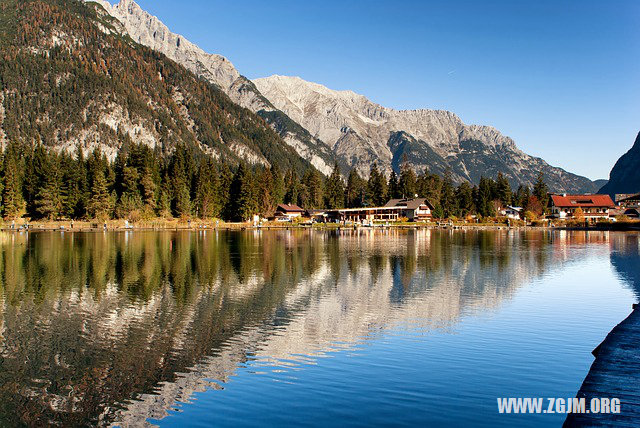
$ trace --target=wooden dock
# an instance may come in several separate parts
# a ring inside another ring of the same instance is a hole
[[[633,312],[610,332],[606,338],[593,352],[596,358],[577,395],[586,398],[586,408],[589,409],[590,399],[596,397],[619,398],[621,403],[619,414],[603,414],[597,413],[569,414],[563,427],[582,427],[587,426],[610,427],[640,427],[640,308],[635,304]]]

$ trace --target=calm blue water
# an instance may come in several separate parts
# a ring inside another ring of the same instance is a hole
[[[574,397],[593,360],[591,352],[617,323],[629,314],[639,288],[638,272],[639,235],[577,232],[440,232],[436,231],[268,232],[108,234],[95,238],[31,236],[25,244],[27,255],[44,258],[50,246],[59,245],[71,254],[68,261],[51,260],[37,271],[49,272],[61,285],[40,295],[30,285],[18,290],[4,279],[4,341],[18,334],[18,321],[30,318],[21,328],[34,339],[23,347],[52,355],[50,368],[31,368],[30,374],[17,378],[5,374],[13,384],[34,384],[34,379],[46,380],[34,390],[44,397],[40,415],[71,422],[86,421],[97,424],[180,426],[374,426],[561,426],[565,415],[502,415],[497,412],[496,397]],[[52,409],[50,397],[63,391],[78,392],[80,383],[93,404],[77,411]],[[85,275],[68,268],[87,258],[107,260],[102,268],[87,265]],[[52,343],[70,343],[87,358],[75,360],[60,349],[51,351]],[[19,267],[5,270],[5,278],[28,272],[29,262]],[[16,242],[4,248],[5,266],[15,252]],[[1,369],[20,367],[5,355]],[[82,292],[64,283],[83,282]],[[101,387],[84,386],[83,375]],[[99,269],[99,280],[89,281]],[[70,333],[69,323],[79,328]]]

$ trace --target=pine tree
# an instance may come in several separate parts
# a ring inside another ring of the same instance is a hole
[[[389,180],[388,185],[388,198],[390,199],[394,199],[399,198],[401,197],[400,186],[399,188],[398,178],[397,174],[392,170]]]
[[[170,191],[164,187],[160,192],[158,207],[158,215],[162,218],[168,219],[172,217],[171,210],[171,202]]]
[[[508,180],[504,176],[501,172],[499,172],[497,178],[496,182],[496,186],[497,196],[503,206],[509,206],[512,202],[512,194],[511,187]]]
[[[191,215],[191,207],[192,209],[191,201],[190,192],[189,188],[185,182],[181,182],[176,185],[175,196],[175,208],[176,216],[180,218],[189,218]]]
[[[216,217],[220,214],[220,204],[218,191],[219,181],[212,159],[209,156],[200,166],[197,177],[196,192],[196,208],[198,217],[205,219]]]
[[[456,190],[456,198],[458,207],[457,214],[459,216],[466,216],[474,212],[475,210],[473,199],[473,192],[472,188],[468,182],[465,181],[460,184]]]
[[[271,170],[266,168],[261,168],[255,178],[255,184],[257,211],[264,217],[268,217],[274,213],[276,206],[274,200],[273,200],[271,191],[273,187],[273,177],[271,174]]]
[[[270,191],[272,200],[275,205],[279,204],[283,202],[285,197],[285,185],[283,177],[279,167],[276,165],[272,165],[270,173],[272,178],[272,185]]]
[[[374,162],[371,167],[369,179],[367,185],[369,206],[382,206],[386,202],[387,192],[387,182],[383,174],[378,170],[377,163]]]
[[[492,180],[481,176],[480,182],[478,186],[476,204],[479,214],[484,217],[490,216],[494,216],[495,212],[493,204],[493,197]]]
[[[142,176],[140,180],[140,185],[142,189],[142,198],[144,206],[145,211],[150,214],[154,213],[157,207],[156,184],[154,180],[152,171],[150,167],[146,167],[143,172]]]
[[[435,206],[441,206],[441,196],[443,184],[442,179],[438,175],[430,174],[425,171],[416,179],[416,193],[421,197],[425,197]]]
[[[416,181],[416,177],[415,173],[408,162],[405,161],[402,166],[401,173],[399,181],[399,191],[403,198],[413,198],[417,191]]]
[[[287,204],[297,204],[300,190],[300,184],[298,180],[298,176],[294,170],[289,170],[285,179],[286,192],[285,193],[284,202]]]
[[[3,205],[4,210],[3,214],[5,218],[17,218],[23,214],[25,203],[22,196],[22,183],[19,163],[17,158],[18,154],[15,147],[8,147],[5,151],[3,168],[4,172]]]
[[[87,182],[87,171],[82,150],[79,146],[76,151],[76,159],[70,156],[64,155],[61,160],[62,180],[62,187],[61,192],[63,203],[63,216],[74,219],[85,217],[86,213],[88,185]]]
[[[241,163],[237,170],[232,182],[230,192],[230,203],[232,207],[229,217],[236,221],[247,221],[251,220],[252,216],[258,212],[258,209],[255,196],[255,189],[253,175],[250,170],[246,167],[244,163]]]
[[[549,191],[547,186],[544,180],[543,173],[539,172],[536,182],[533,189],[533,195],[536,196],[541,205],[542,205],[543,213],[545,213],[549,202]]]
[[[514,202],[516,206],[525,208],[531,194],[529,187],[526,187],[522,185],[520,185],[516,192],[514,196]]]
[[[302,208],[320,208],[323,203],[324,194],[323,189],[323,182],[321,173],[315,169],[308,169],[303,176],[303,183],[306,193],[307,198],[302,200]]]
[[[360,177],[355,168],[350,171],[347,181],[346,190],[346,204],[347,208],[354,208],[363,206],[365,202],[365,192],[367,183]]]
[[[333,171],[327,181],[325,188],[325,206],[330,209],[344,208],[345,192],[344,183],[337,163],[335,163]]]
[[[106,178],[103,169],[97,169],[92,181],[93,183],[91,190],[91,198],[88,205],[88,213],[91,218],[103,220],[109,218],[112,208],[112,198],[109,192]]]
[[[61,191],[61,172],[56,154],[47,154],[45,166],[49,173],[43,178],[43,182],[34,199],[34,205],[38,217],[53,220],[57,218],[62,213],[63,205]]]
[[[451,217],[456,212],[457,208],[454,191],[454,187],[452,181],[451,175],[451,171],[447,168],[443,181],[441,194],[440,205],[442,206],[444,217]]]

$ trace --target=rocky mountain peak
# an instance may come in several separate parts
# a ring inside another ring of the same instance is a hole
[[[477,125],[467,125],[455,114],[449,111],[424,109],[414,110],[397,110],[385,107],[351,91],[337,91],[299,78],[274,75],[266,78],[255,79],[254,83],[261,93],[269,99],[274,106],[284,112],[333,150],[339,159],[356,167],[362,175],[367,176],[372,161],[377,162],[381,169],[388,174],[392,169],[398,170],[404,157],[418,171],[427,170],[441,174],[450,169],[454,180],[477,182],[481,176],[495,177],[500,171],[515,185],[532,185],[541,169],[556,191],[593,191],[593,183],[588,179],[570,174],[559,168],[552,167],[540,159],[532,157],[518,149],[514,141],[493,127]]]
[[[376,162],[386,174],[398,167],[404,154],[408,155],[411,163],[418,171],[427,169],[438,174],[450,169],[455,180],[477,182],[481,175],[494,176],[501,171],[514,184],[532,185],[541,169],[554,191],[583,192],[595,190],[591,181],[550,165],[519,150],[513,140],[492,127],[464,124],[460,118],[450,111],[425,109],[413,110],[396,110],[382,106],[351,90],[334,90],[298,77],[275,75],[250,81],[242,76],[224,56],[207,53],[180,35],[172,33],[160,20],[144,11],[132,0],[123,0],[113,8],[105,1],[99,0],[100,4],[122,23],[133,40],[164,54],[201,77],[219,86],[235,102],[259,114],[279,132],[282,138],[302,156],[323,172],[329,173],[336,160],[345,171],[354,166],[366,177],[372,162]]]

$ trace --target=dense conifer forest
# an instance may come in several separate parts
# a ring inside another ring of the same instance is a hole
[[[169,154],[163,154],[144,145],[127,142],[112,163],[97,149],[86,157],[79,148],[75,153],[49,151],[42,144],[32,145],[10,143],[3,152],[0,169],[3,218],[10,219],[25,216],[32,219],[100,219],[117,218],[133,220],[157,218],[216,218],[232,221],[245,221],[258,214],[268,218],[279,203],[297,204],[307,209],[382,206],[388,199],[417,196],[428,198],[435,208],[434,215],[439,218],[468,216],[474,214],[484,217],[495,216],[498,206],[514,205],[521,206],[534,215],[541,215],[547,203],[547,189],[541,175],[533,191],[522,186],[514,192],[502,174],[495,180],[484,177],[476,187],[465,182],[455,187],[448,176],[443,177],[425,172],[417,174],[405,163],[399,175],[392,173],[388,180],[373,163],[368,181],[352,169],[345,183],[337,164],[329,178],[311,168],[300,176],[295,169],[282,170],[276,165],[270,167],[252,166],[241,163],[234,169],[223,163],[216,162],[207,154],[182,144]]]

